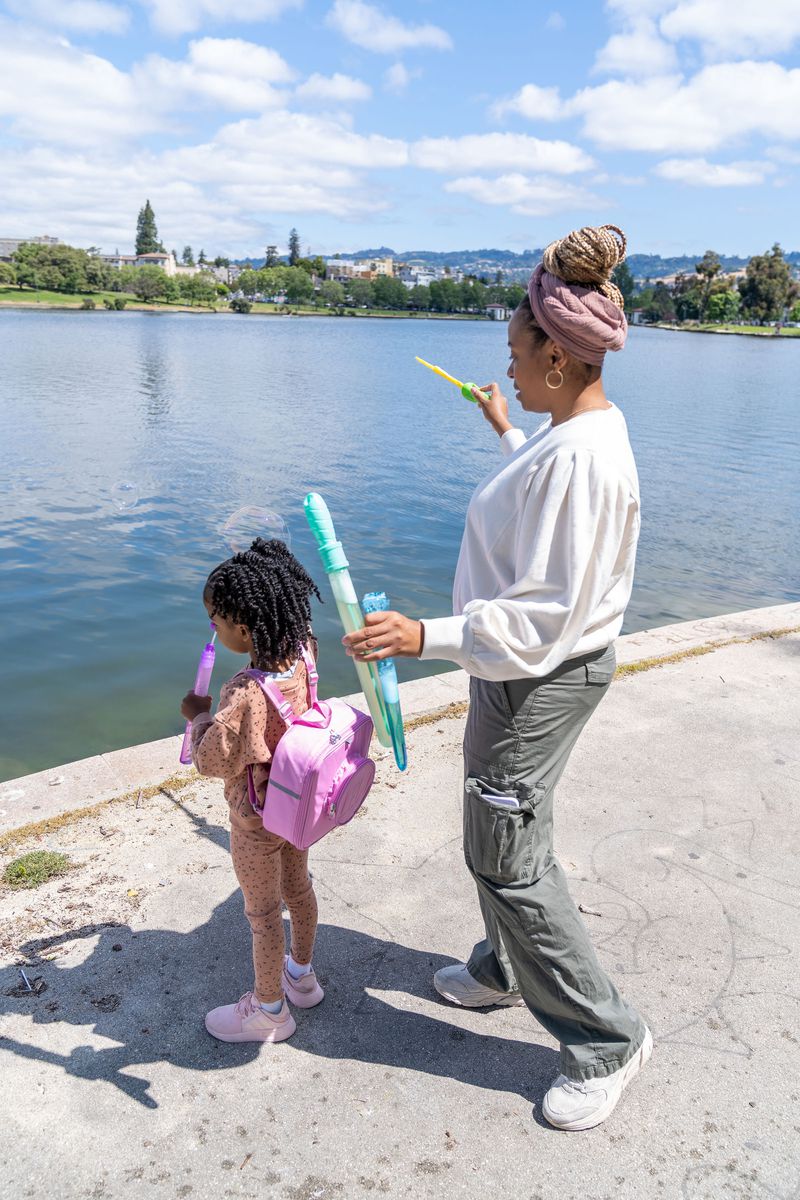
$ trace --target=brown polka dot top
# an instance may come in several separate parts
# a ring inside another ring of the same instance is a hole
[[[192,725],[192,751],[194,765],[201,775],[223,779],[225,797],[229,804],[237,806],[248,791],[246,767],[252,765],[255,786],[258,794],[263,797],[269,773],[269,763],[276,747],[287,727],[256,681],[248,676],[238,674],[222,686],[218,708],[213,718],[208,713],[197,716]],[[305,665],[301,659],[297,662],[292,677],[273,680],[279,689],[289,700],[296,715],[301,715],[308,710],[308,679]],[[316,643],[312,640],[311,651],[315,658]]]

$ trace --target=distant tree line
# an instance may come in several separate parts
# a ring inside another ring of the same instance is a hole
[[[298,266],[276,266],[245,270],[236,278],[235,289],[248,299],[261,298],[266,299],[285,298],[286,303],[296,305],[317,305],[335,309],[358,308],[465,313],[482,312],[489,303],[498,303],[511,308],[516,307],[524,294],[521,285],[487,284],[473,276],[458,282],[448,279],[408,288],[398,279],[390,276],[378,276],[372,280],[359,277],[343,281],[323,278],[324,264],[301,258]]]
[[[736,279],[723,272],[719,255],[712,250],[707,251],[692,273],[678,273],[670,286],[665,281],[647,282],[638,290],[631,288],[625,306],[641,309],[644,320],[651,322],[690,322],[714,324],[732,323],[771,324],[786,319],[800,322],[800,289],[779,245],[775,244],[767,253],[754,256],[748,261],[744,275]]]

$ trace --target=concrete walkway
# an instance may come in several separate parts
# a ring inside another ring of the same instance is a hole
[[[299,1014],[296,1037],[277,1047],[227,1046],[211,1041],[201,1025],[206,1008],[235,998],[250,985],[249,938],[226,847],[225,811],[217,783],[172,777],[177,739],[0,785],[2,863],[30,848],[62,849],[80,866],[35,891],[0,891],[0,1105],[0,1197],[274,1197],[289,1200],[347,1200],[381,1193],[397,1197],[512,1196],[517,1200],[710,1200],[717,1197],[794,1200],[800,1197],[800,945],[797,798],[800,781],[800,632],[758,638],[765,630],[800,629],[800,604],[639,634],[618,643],[620,662],[677,654],[679,660],[619,678],[583,735],[559,790],[557,848],[606,967],[649,1020],[657,1042],[653,1060],[606,1124],[585,1134],[560,1134],[543,1123],[538,1105],[558,1066],[554,1044],[524,1008],[471,1013],[441,1003],[429,984],[434,969],[467,953],[480,930],[476,900],[459,851],[464,677],[458,672],[405,689],[411,767],[403,777],[383,758],[377,784],[357,820],[311,852],[322,917],[315,964],[328,996],[320,1008]],[[46,824],[14,845],[14,830],[32,820]],[[712,643],[751,638],[698,655],[691,651]],[[426,718],[423,709],[446,705],[446,714]],[[25,991],[20,964],[35,989]]]

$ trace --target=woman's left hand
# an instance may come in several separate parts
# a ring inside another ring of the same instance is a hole
[[[193,721],[199,714],[209,712],[212,704],[212,700],[210,696],[200,696],[191,691],[182,700],[180,711],[182,716],[188,721]]]
[[[366,614],[365,627],[344,637],[342,641],[348,655],[365,662],[375,661],[391,657],[419,657],[423,649],[424,633],[422,622],[411,619],[398,612],[384,611]]]

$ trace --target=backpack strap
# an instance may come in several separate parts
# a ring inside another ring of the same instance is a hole
[[[254,668],[249,668],[240,673],[252,678],[258,683],[265,695],[272,703],[288,728],[294,723],[295,717],[291,702],[287,698],[274,683],[266,679],[264,673]]]
[[[315,660],[306,646],[302,646],[302,658],[306,668],[308,680],[308,695],[310,708],[317,703],[317,686],[319,677],[317,672]]]

